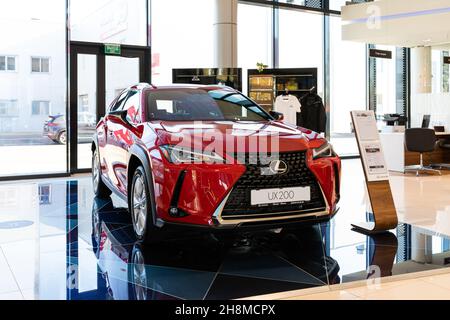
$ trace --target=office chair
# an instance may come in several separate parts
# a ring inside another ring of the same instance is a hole
[[[450,163],[439,163],[435,164],[430,164],[430,168],[442,170],[450,170]],[[450,140],[448,139],[446,140],[441,140],[439,144],[439,147],[446,150],[450,153]]]
[[[406,166],[404,172],[416,172],[417,177],[420,172],[425,172],[441,174],[440,170],[433,169],[429,167],[425,167],[423,164],[423,153],[430,152],[434,152],[436,143],[436,138],[435,133],[433,129],[423,128],[411,128],[405,130],[405,145],[407,150],[411,152],[416,152],[420,153],[420,165]]]

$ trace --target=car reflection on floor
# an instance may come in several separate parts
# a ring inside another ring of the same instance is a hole
[[[93,205],[92,216],[92,237],[93,249],[98,259],[99,277],[105,282],[106,296],[97,298],[117,299],[230,299],[326,285],[340,282],[338,275],[339,267],[336,261],[330,257],[324,255],[324,243],[319,225],[305,227],[295,230],[278,230],[267,232],[245,233],[224,236],[223,234],[187,233],[171,235],[168,240],[157,244],[145,245],[135,241],[127,209],[114,207],[111,200],[104,200],[96,198]]]

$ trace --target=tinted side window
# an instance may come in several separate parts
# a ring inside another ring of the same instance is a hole
[[[128,91],[124,91],[119,97],[116,101],[112,106],[109,111],[110,112],[117,111],[121,110],[126,99],[128,94]]]
[[[123,110],[127,110],[127,120],[131,123],[139,123],[141,122],[140,113],[140,96],[138,91],[133,90],[129,92],[128,98],[123,108]]]

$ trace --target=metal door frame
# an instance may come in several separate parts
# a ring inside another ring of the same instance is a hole
[[[78,54],[88,54],[96,56],[96,80],[97,86],[96,91],[97,121],[105,114],[106,102],[106,71],[105,62],[107,54],[105,54],[104,49],[105,44],[99,43],[71,41],[69,49],[69,102],[66,107],[66,124],[68,137],[67,150],[67,166],[69,174],[90,172],[91,169],[78,169],[78,150],[77,146],[78,130],[77,122],[78,104]],[[121,55],[110,55],[117,57],[122,57],[139,58],[139,81],[151,83],[151,47],[143,46],[121,45]]]

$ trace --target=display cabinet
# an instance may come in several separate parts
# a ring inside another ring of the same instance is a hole
[[[288,93],[293,95],[300,99],[304,95],[309,92],[317,93],[317,68],[281,68],[277,69],[265,69],[262,71],[255,69],[248,69],[248,96],[266,110],[271,112],[276,97],[282,94]]]
[[[173,83],[197,84],[206,85],[211,85],[220,84],[228,86],[233,88],[239,91],[242,91],[242,68],[185,68],[183,69],[172,69],[172,79]]]

